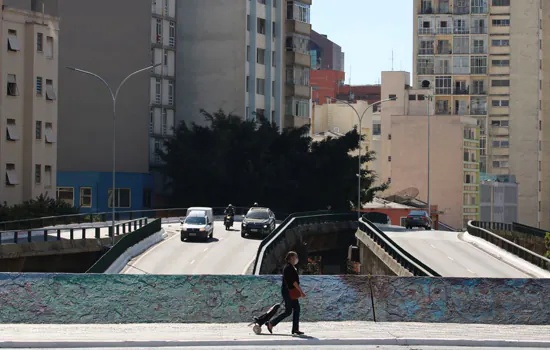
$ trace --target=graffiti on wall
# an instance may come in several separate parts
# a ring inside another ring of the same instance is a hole
[[[250,322],[252,316],[261,313],[273,304],[281,302],[281,278],[277,276],[210,276],[118,275],[0,274],[0,323],[42,323],[46,324],[113,323],[232,323]],[[550,280],[426,278],[406,277],[328,276],[302,276],[301,281],[308,298],[302,300],[302,321],[373,321],[376,314],[376,321],[489,323],[510,324],[550,324],[550,313],[543,303],[543,298],[549,296]]]

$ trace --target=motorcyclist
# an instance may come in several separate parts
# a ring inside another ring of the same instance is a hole
[[[231,224],[233,224],[233,220],[235,216],[235,207],[231,204],[229,204],[225,209],[223,213],[230,216],[230,220]]]

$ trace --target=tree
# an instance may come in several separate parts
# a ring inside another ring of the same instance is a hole
[[[310,138],[308,126],[297,128],[288,128],[280,132],[278,127],[261,116],[257,116],[257,121],[246,120],[231,114],[226,114],[221,110],[213,114],[202,111],[208,126],[182,123],[176,128],[174,138],[165,141],[165,150],[158,153],[165,164],[162,170],[169,180],[172,205],[182,207],[199,205],[212,206],[223,206],[229,203],[239,206],[247,206],[257,202],[282,213],[326,209],[329,204],[334,210],[349,210],[357,198],[357,157],[350,154],[358,148],[359,136],[356,129],[339,138],[315,142]],[[376,178],[371,170],[362,170],[362,202],[371,201],[376,191],[385,189],[386,185],[373,187]],[[368,163],[375,155],[370,152],[362,156],[362,163]]]
[[[42,194],[35,199],[28,200],[20,204],[9,206],[4,201],[4,204],[0,205],[0,222],[9,221],[21,220],[59,215],[77,214],[80,210],[71,206],[71,205],[57,199],[54,199]]]

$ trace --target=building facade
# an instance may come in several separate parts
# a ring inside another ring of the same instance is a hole
[[[482,174],[480,186],[480,221],[510,223],[517,222],[518,210],[518,185],[514,176],[506,175],[498,175],[488,176]]]
[[[550,82],[545,63],[548,59],[548,46],[544,42],[550,35],[549,25],[550,3],[542,0],[513,1],[507,0],[414,0],[414,38],[415,84],[433,87],[435,94],[435,106],[439,114],[473,116],[479,123],[481,134],[481,170],[496,175],[515,175],[519,184],[519,221],[525,224],[542,227],[550,227],[550,168],[549,121],[550,101],[542,91],[550,87]]]
[[[340,46],[329,39],[327,35],[321,34],[313,30],[311,32],[311,40],[309,45],[311,58],[311,66],[312,70],[326,70],[345,71],[345,55]]]
[[[0,141],[0,170],[4,179],[0,193],[0,203],[5,202],[9,205],[18,204],[23,201],[32,199],[42,194],[54,197],[56,193],[58,114],[57,90],[59,85],[58,72],[59,18],[27,10],[12,8],[0,1],[0,82],[0,127],[5,135]]]
[[[145,72],[134,76],[123,86],[117,99],[117,117],[113,128],[112,100],[107,90],[98,79],[67,69],[59,70],[59,124],[57,185],[58,197],[81,208],[82,212],[109,211],[111,206],[110,195],[115,194],[115,206],[121,210],[139,210],[152,205],[153,181],[149,166],[155,164],[153,149],[157,138],[171,136],[174,114],[170,108],[170,88],[173,96],[173,78],[175,70],[175,48],[171,47],[171,39],[174,33],[175,0],[152,1],[146,0],[91,1],[79,0],[7,0],[19,7],[39,10],[61,18],[59,54],[59,66],[64,67],[71,66],[97,74],[106,80],[114,91],[126,75],[155,63],[163,63],[153,73]],[[112,189],[113,132],[116,137],[116,191]],[[158,78],[161,82],[159,102]],[[132,9],[130,17],[128,9]]]
[[[276,0],[228,0],[212,1],[190,0],[178,2],[177,68],[176,120],[204,124],[204,119],[200,112],[201,108],[212,113],[222,108],[226,113],[232,113],[253,120],[259,113],[282,127],[297,125],[309,122],[309,101],[310,97],[309,76],[310,58],[308,48],[311,26],[309,22],[309,8],[311,0],[298,1]]]
[[[390,184],[386,196],[398,194],[404,191],[415,194],[420,201],[428,202],[428,169],[430,173],[430,203],[439,207],[439,221],[456,228],[466,227],[467,220],[479,220],[479,129],[475,118],[467,116],[442,114],[435,110],[437,100],[430,97],[431,93],[430,89],[415,89],[410,86],[410,74],[406,72],[382,72],[382,99],[397,97],[396,101],[384,103],[381,110],[381,145],[378,154],[379,180]],[[430,147],[430,167],[428,168],[428,147]],[[430,132],[430,142],[428,146],[428,129]],[[428,115],[430,119],[430,128],[428,128]]]

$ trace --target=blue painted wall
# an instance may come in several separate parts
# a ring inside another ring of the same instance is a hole
[[[109,189],[112,188],[112,173],[108,172],[57,172],[57,187],[72,187],[74,190],[74,206],[78,208],[80,201],[80,187],[88,187],[92,188],[92,202],[91,208],[81,208],[80,211],[86,213],[109,212],[108,193]],[[151,174],[137,173],[116,173],[116,187],[120,189],[130,189],[130,208],[117,208],[117,211],[123,211],[149,209],[144,206],[144,190],[153,190],[153,177]],[[151,192],[151,205],[153,196]]]

